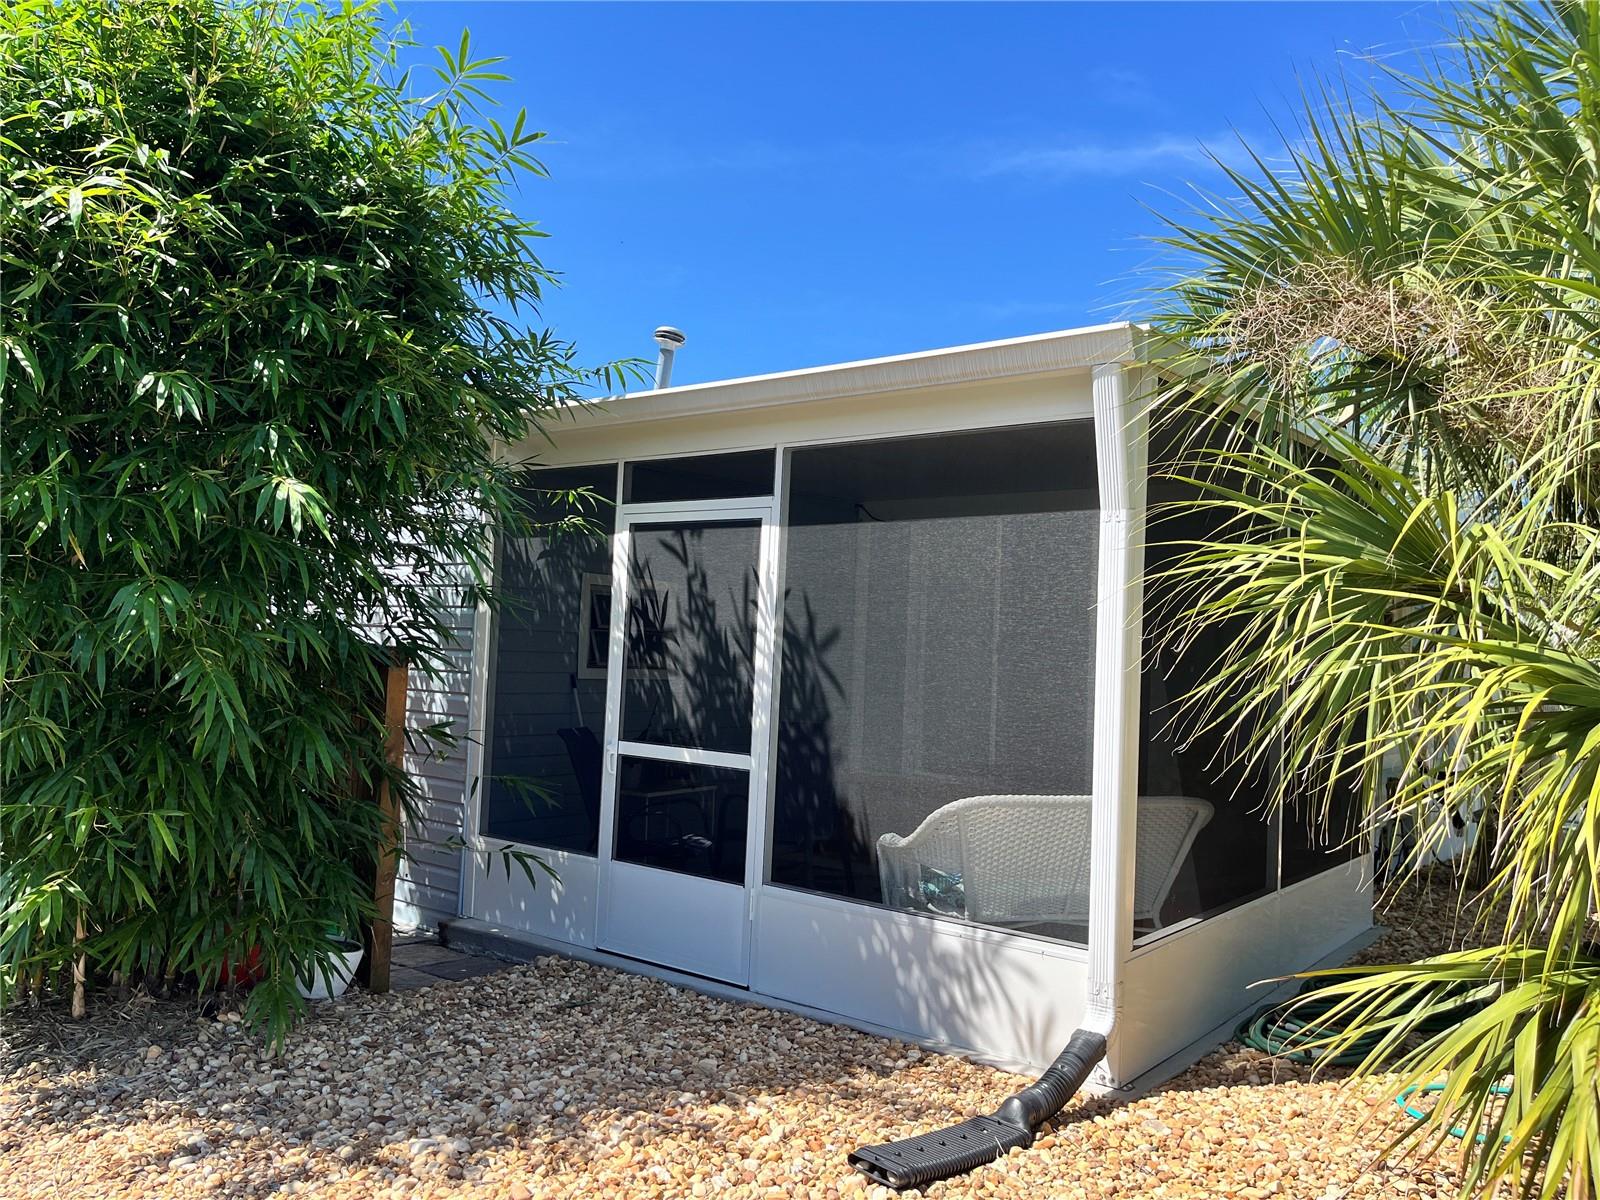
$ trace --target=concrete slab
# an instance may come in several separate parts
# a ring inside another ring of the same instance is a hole
[[[497,960],[456,953],[450,959],[433,962],[417,969],[440,979],[451,980],[462,980],[500,972],[509,969],[509,964]]]
[[[391,968],[390,991],[406,991],[428,986],[441,982],[440,978],[413,968],[396,964]]]
[[[447,948],[435,942],[426,942],[418,941],[392,947],[392,960],[394,964],[422,969],[426,969],[433,964],[452,961],[461,957],[461,952]]]

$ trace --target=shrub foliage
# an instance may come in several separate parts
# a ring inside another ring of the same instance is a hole
[[[3,389],[3,725],[0,729],[0,993],[82,955],[93,972],[195,973],[204,984],[257,947],[267,980],[251,994],[247,1015],[280,1033],[298,1010],[292,975],[362,918],[380,826],[375,806],[353,794],[349,781],[383,769],[375,642],[398,648],[419,671],[440,670],[451,634],[437,604],[449,589],[481,579],[487,523],[513,507],[509,468],[492,459],[494,440],[514,438],[592,381],[567,347],[534,325],[549,275],[532,250],[539,230],[506,207],[516,177],[542,173],[522,113],[506,126],[486,116],[495,60],[472,60],[466,38],[430,72],[399,69],[409,43],[372,6],[239,5],[220,0],[38,0],[0,10],[0,385]],[[404,807],[414,809],[412,785],[395,778]]]

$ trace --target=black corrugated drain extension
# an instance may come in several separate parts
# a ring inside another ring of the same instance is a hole
[[[1073,1033],[1066,1047],[1038,1080],[1006,1100],[992,1115],[971,1118],[949,1128],[892,1143],[860,1148],[848,1156],[850,1165],[875,1182],[896,1189],[916,1187],[964,1173],[999,1158],[1012,1149],[1032,1146],[1038,1129],[1065,1106],[1066,1102],[1077,1092],[1106,1051],[1105,1035],[1081,1029]]]

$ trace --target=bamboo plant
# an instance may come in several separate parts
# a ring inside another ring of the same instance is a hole
[[[21,0],[0,7],[0,526],[4,578],[0,608],[0,1006],[16,986],[72,968],[89,978],[193,978],[206,988],[246,970],[262,974],[244,1014],[279,1038],[300,1008],[295,975],[330,968],[333,934],[352,932],[368,913],[382,814],[350,781],[384,771],[378,651],[399,652],[416,676],[448,670],[457,610],[483,593],[491,524],[515,516],[514,475],[493,448],[547,422],[612,372],[590,372],[536,321],[552,276],[535,254],[541,230],[509,207],[509,188],[543,174],[525,113],[497,118],[489,91],[503,76],[463,40],[412,71],[406,30],[375,5],[215,0]],[[416,783],[389,772],[403,811],[416,816]],[[412,730],[423,754],[448,731]]]

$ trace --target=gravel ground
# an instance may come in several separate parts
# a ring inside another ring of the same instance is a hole
[[[552,958],[494,976],[320,1007],[275,1060],[230,1017],[198,1020],[191,1006],[140,1000],[84,1026],[69,1026],[54,1012],[10,1014],[0,1087],[0,1198],[184,1197],[468,1197],[891,1196],[845,1168],[845,1154],[858,1143],[907,1136],[992,1107],[1024,1082],[1020,1077],[791,1015],[718,1000],[612,970]],[[1382,1081],[1350,1088],[1230,1044],[1154,1093],[1127,1104],[1078,1100],[1032,1149],[927,1190],[928,1197],[1277,1196],[1312,1199],[1453,1195],[1454,1177],[1443,1159],[1380,1164],[1371,1150],[1396,1114]],[[1361,957],[1377,961],[1440,950],[1452,940],[1448,903],[1406,905],[1407,923]]]

